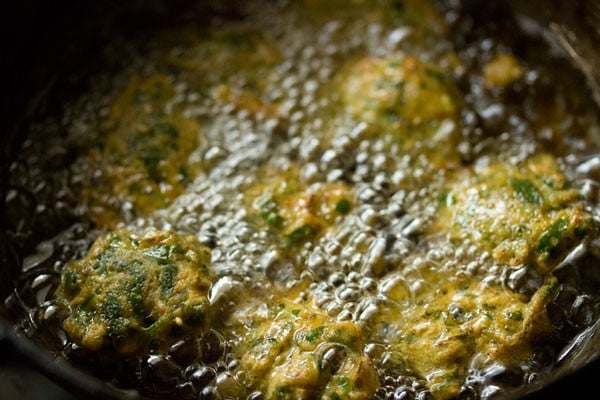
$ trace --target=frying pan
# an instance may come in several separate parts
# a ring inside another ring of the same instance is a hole
[[[0,199],[6,196],[10,161],[24,140],[28,121],[57,112],[64,101],[90,88],[88,78],[103,69],[124,67],[118,61],[110,65],[98,62],[100,54],[115,36],[142,37],[144,32],[176,25],[182,17],[179,11],[186,8],[185,18],[193,18],[200,24],[210,12],[218,12],[229,18],[235,18],[236,1],[216,3],[180,0],[168,1],[136,1],[120,2],[116,0],[81,1],[69,0],[51,1],[21,0],[0,5],[1,76],[0,113]],[[0,304],[0,393],[11,393],[24,399],[50,398],[123,399],[139,397],[136,393],[118,390],[104,382],[73,367],[42,341],[33,341],[16,328],[14,320],[6,306]],[[593,1],[541,1],[527,2],[510,0],[484,5],[479,1],[458,1],[465,10],[474,14],[473,20],[480,24],[492,24],[508,15],[517,15],[514,19],[520,28],[530,33],[543,36],[556,50],[564,53],[586,77],[591,90],[600,106],[600,53],[596,45],[600,39],[600,5]],[[597,377],[600,372],[600,321],[589,334],[576,344],[578,356],[559,366],[556,378],[522,397],[526,399],[559,399],[579,393],[597,394]],[[19,272],[22,254],[5,245],[5,234],[0,231],[0,295],[3,300],[13,289]],[[62,226],[39,226],[40,235],[50,236]],[[0,212],[0,226],[5,226],[11,217],[7,209]],[[25,390],[29,384],[43,385],[43,389],[37,391]],[[74,154],[64,154],[66,160]]]

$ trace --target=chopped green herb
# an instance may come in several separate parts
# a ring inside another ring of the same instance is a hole
[[[351,382],[351,381],[348,376],[343,375],[336,378],[337,384],[344,393],[349,393],[352,387]]]
[[[84,310],[87,310],[91,304],[92,303],[92,299],[95,297],[94,294],[89,294],[84,300],[81,305],[80,308]]]
[[[288,236],[290,243],[294,244],[298,244],[304,242],[313,238],[316,234],[315,229],[311,226],[307,224],[300,227],[291,232]]]
[[[556,251],[563,235],[566,231],[568,227],[568,222],[564,219],[560,219],[555,222],[548,228],[545,230],[540,239],[537,247],[538,251],[542,253],[552,253]]]
[[[174,249],[173,246],[165,245],[160,245],[162,246],[153,247],[149,249],[144,251],[144,254],[149,257],[157,260],[162,263],[168,261],[172,254]]]
[[[66,269],[63,275],[63,280],[66,292],[68,295],[72,295],[79,291],[78,275],[77,272],[71,269]]]
[[[424,73],[429,76],[439,81],[440,82],[444,82],[445,78],[444,74],[440,71],[440,70],[429,67],[425,67],[424,69]]]
[[[159,279],[161,287],[161,293],[163,298],[166,298],[170,295],[174,288],[176,275],[177,277],[178,270],[177,266],[173,264],[165,264],[160,273],[160,277]]]
[[[166,149],[165,149],[156,145],[154,146],[148,146],[140,151],[139,156],[143,163],[145,167],[149,178],[154,181],[158,182],[162,180],[162,176],[159,167],[161,161],[167,157]]]
[[[100,312],[102,317],[108,324],[113,329],[121,316],[122,311],[117,296],[113,293],[108,293],[105,298],[100,305]]]
[[[495,313],[494,315],[495,309],[495,307],[490,305],[486,303],[484,303],[483,306],[483,313],[488,319],[493,320],[495,319]]]
[[[541,196],[539,192],[536,187],[531,180],[527,179],[515,179],[510,179],[510,184],[517,195],[522,202],[532,204],[536,204],[540,202]]]
[[[280,228],[282,227],[284,222],[284,218],[279,214],[275,212],[270,212],[265,214],[261,214],[261,216],[265,222],[268,226],[276,228]]]
[[[320,326],[312,330],[305,334],[304,338],[309,342],[313,342],[316,340],[323,334],[324,330],[324,326]]]
[[[523,320],[523,316],[521,311],[517,311],[513,312],[511,311],[507,311],[506,314],[507,318],[508,318],[515,321],[521,321]]]
[[[179,131],[175,125],[165,122],[159,122],[153,127],[153,131],[159,134],[164,134],[172,138],[176,138],[179,137]]]
[[[285,400],[289,397],[287,397],[290,392],[290,389],[287,387],[278,386],[275,391],[275,396],[276,400]]]
[[[204,323],[207,311],[209,305],[207,301],[203,301],[198,303],[185,308],[184,307],[183,313],[183,317],[185,322],[193,325],[199,325]]]
[[[394,0],[391,6],[399,12],[403,12],[404,11],[406,7],[405,2],[404,0]]]
[[[336,203],[335,208],[336,211],[341,214],[346,214],[350,211],[352,206],[351,202],[347,199],[343,198]]]
[[[268,226],[276,228],[281,228],[285,221],[283,217],[279,214],[278,207],[277,203],[271,198],[269,198],[260,205],[260,212],[259,214],[261,218]]]

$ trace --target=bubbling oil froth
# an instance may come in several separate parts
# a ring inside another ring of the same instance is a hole
[[[220,277],[213,287],[210,300],[214,305],[235,295],[240,288],[250,285],[257,291],[269,291],[273,284],[287,284],[290,288],[308,281],[307,289],[317,306],[338,320],[351,320],[366,327],[383,306],[397,306],[399,298],[391,298],[391,291],[413,299],[428,283],[422,272],[427,268],[479,277],[490,284],[504,284],[514,291],[528,291],[538,278],[524,267],[507,275],[504,269],[493,264],[489,253],[481,253],[467,240],[458,247],[443,237],[422,238],[426,228],[437,215],[431,201],[441,193],[445,175],[425,158],[400,152],[389,135],[368,139],[365,124],[346,117],[324,113],[332,100],[318,93],[331,90],[330,83],[349,54],[362,53],[380,56],[401,56],[411,51],[411,27],[334,20],[318,28],[284,14],[276,6],[262,6],[259,11],[250,4],[248,10],[252,23],[277,40],[284,57],[265,85],[272,98],[281,104],[286,117],[268,118],[224,105],[193,91],[175,76],[176,97],[166,107],[182,107],[184,116],[202,119],[206,151],[192,153],[208,166],[169,207],[125,222],[143,228],[173,229],[193,234],[212,249],[211,266]],[[284,170],[294,163],[302,163],[301,178],[307,182],[346,180],[356,191],[356,205],[335,229],[301,249],[296,258],[303,266],[301,272],[285,261],[280,251],[246,213],[243,190],[258,183],[258,167],[268,161]],[[233,392],[243,381],[237,356],[229,350],[233,344],[213,330],[196,342],[173,345],[167,354],[143,357],[135,367],[147,389],[156,393],[177,390],[181,396],[208,398]],[[30,312],[27,324],[31,333],[64,314],[50,299],[65,260],[80,257],[98,233],[85,226],[77,226],[38,246],[38,250],[21,261],[23,286],[9,300]],[[503,156],[514,163],[537,151],[537,142],[527,132],[532,129],[520,116],[486,103],[479,83],[472,83],[473,106],[484,123],[517,124],[523,134],[516,138],[506,133],[481,140],[480,124],[472,123],[473,110],[464,112],[461,123],[464,139],[458,146],[465,155],[481,154],[493,147],[501,147]],[[109,96],[99,93],[66,110],[62,124],[69,127],[69,135],[75,142],[94,133],[106,114]],[[377,396],[384,399],[393,396],[428,396],[424,384],[404,371],[391,373],[386,370],[386,351],[380,343],[369,343],[365,350],[381,369],[383,386]],[[572,160],[566,165],[568,173],[576,177],[587,199],[596,205],[598,196],[597,161],[593,156],[586,161]],[[14,188],[6,197],[5,202],[21,211],[14,223],[18,231],[26,231],[31,213],[44,214],[44,203],[33,205],[28,191]],[[498,376],[512,376],[500,366],[485,366],[474,373],[470,387],[483,386],[480,397],[492,396]],[[90,179],[91,172],[84,160],[78,160],[60,177],[62,193]],[[31,180],[22,185],[44,192],[38,159],[30,159],[27,166],[15,164]],[[437,61],[452,45],[442,40],[422,54],[425,60]],[[433,175],[430,186],[397,190],[412,178]],[[145,63],[145,69],[152,70],[163,50],[158,48],[150,58],[145,56],[134,65]],[[539,372],[524,365],[520,380],[534,379]],[[59,328],[54,330],[61,345],[68,342]],[[381,270],[393,265],[396,271],[382,277]],[[76,359],[80,349],[73,348],[68,355]],[[67,151],[58,144],[57,157]],[[65,201],[77,203],[67,192]],[[189,360],[180,354],[197,354]],[[345,35],[353,40],[340,41]],[[599,210],[592,208],[595,218]]]

